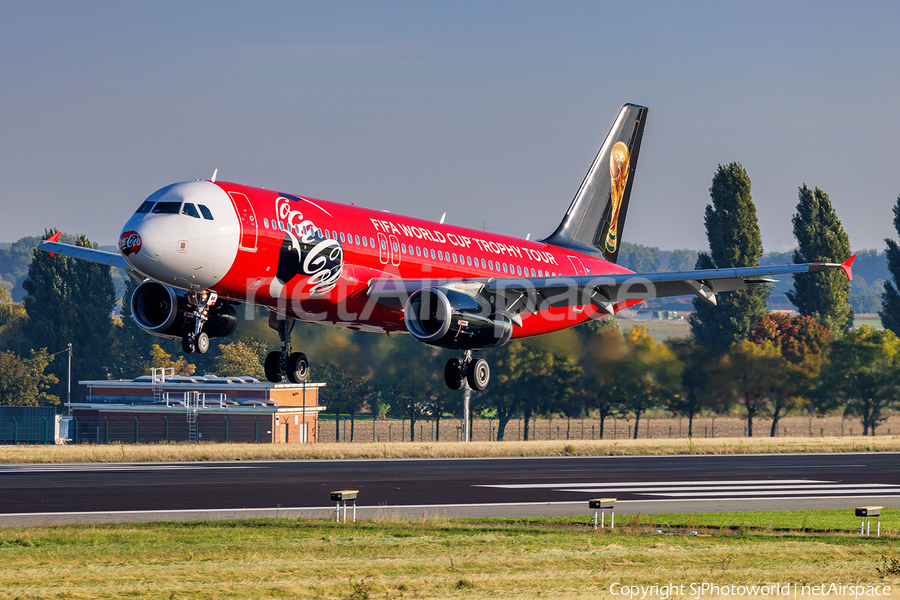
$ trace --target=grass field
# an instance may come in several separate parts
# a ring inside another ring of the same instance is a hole
[[[329,521],[283,519],[275,520],[20,529],[0,530],[0,598],[346,598],[354,600],[400,598],[611,598],[610,585],[684,585],[687,599],[691,584],[744,585],[865,584],[900,588],[899,541],[900,509],[885,510],[882,538],[854,535],[858,523],[849,511],[816,511],[808,513],[726,513],[690,515],[655,515],[654,522],[635,516],[615,530],[593,530],[588,517],[518,521],[372,521],[339,525]]]
[[[47,446],[0,446],[0,464],[33,463],[122,462],[168,462],[193,461],[331,459],[506,457],[671,455],[692,454],[739,454],[817,452],[900,452],[900,435],[872,437],[845,437],[646,439],[631,440],[500,442],[450,442],[271,444],[206,443],[134,444]]]

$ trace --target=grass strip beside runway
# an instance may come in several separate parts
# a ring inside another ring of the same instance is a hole
[[[383,598],[608,598],[612,583],[632,585],[711,583],[721,584],[862,583],[900,587],[897,541],[900,530],[900,509],[885,510],[881,538],[858,536],[852,511],[813,511],[805,515],[790,513],[722,513],[707,515],[655,515],[653,524],[648,517],[629,516],[614,530],[592,530],[589,517],[517,520],[446,520],[370,521],[350,524],[304,519],[53,527],[0,530],[0,598],[350,598],[356,600]],[[709,537],[682,535],[692,530]]]
[[[190,443],[132,444],[46,446],[0,446],[0,463],[173,462],[194,461],[325,459],[515,457],[676,455],[841,452],[900,452],[900,435],[871,437],[726,438],[572,441],[492,442],[424,442],[283,444]]]

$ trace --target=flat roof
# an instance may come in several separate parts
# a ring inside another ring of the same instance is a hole
[[[202,376],[182,376],[168,377],[157,381],[158,385],[200,388],[234,388],[238,387],[246,389],[294,389],[317,388],[324,387],[326,383],[272,383],[267,381],[263,382],[249,376],[239,377],[220,377],[209,375]],[[89,380],[79,381],[79,385],[140,388],[151,387],[155,384],[152,376],[142,376],[134,379],[104,380]]]
[[[216,403],[209,402],[206,406],[198,406],[196,410],[201,413],[205,413],[266,414],[297,414],[321,412],[327,409],[323,406],[283,406],[237,405],[229,404],[221,407]],[[72,402],[63,405],[76,409],[97,410],[101,412],[115,412],[182,413],[192,409],[186,407],[182,404],[148,403],[128,404]]]

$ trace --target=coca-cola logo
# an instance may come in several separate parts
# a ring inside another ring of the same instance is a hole
[[[142,246],[142,240],[139,234],[135,231],[129,231],[123,233],[120,238],[118,245],[120,251],[123,255],[127,256],[131,254],[135,254],[139,252]]]
[[[308,213],[305,217],[295,202],[302,200],[307,204],[307,208],[313,212],[321,212],[331,217],[330,213],[319,205],[307,199],[298,197],[293,201],[280,195],[276,200],[276,213],[287,229],[286,236],[290,243],[284,244],[279,261],[278,275],[272,282],[270,292],[274,298],[279,296],[285,284],[296,275],[302,274],[307,277],[309,295],[325,294],[334,288],[341,275],[343,267],[343,250],[338,240],[325,237],[321,229],[316,226]]]

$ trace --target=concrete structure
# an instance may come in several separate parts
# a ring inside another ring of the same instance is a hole
[[[113,442],[206,441],[274,443],[300,443],[317,441],[317,414],[325,408],[318,405],[319,391],[326,384],[318,383],[294,384],[274,384],[249,377],[179,376],[156,372],[151,376],[140,377],[134,380],[99,380],[78,382],[86,387],[85,402],[71,403],[74,442],[104,443]]]

